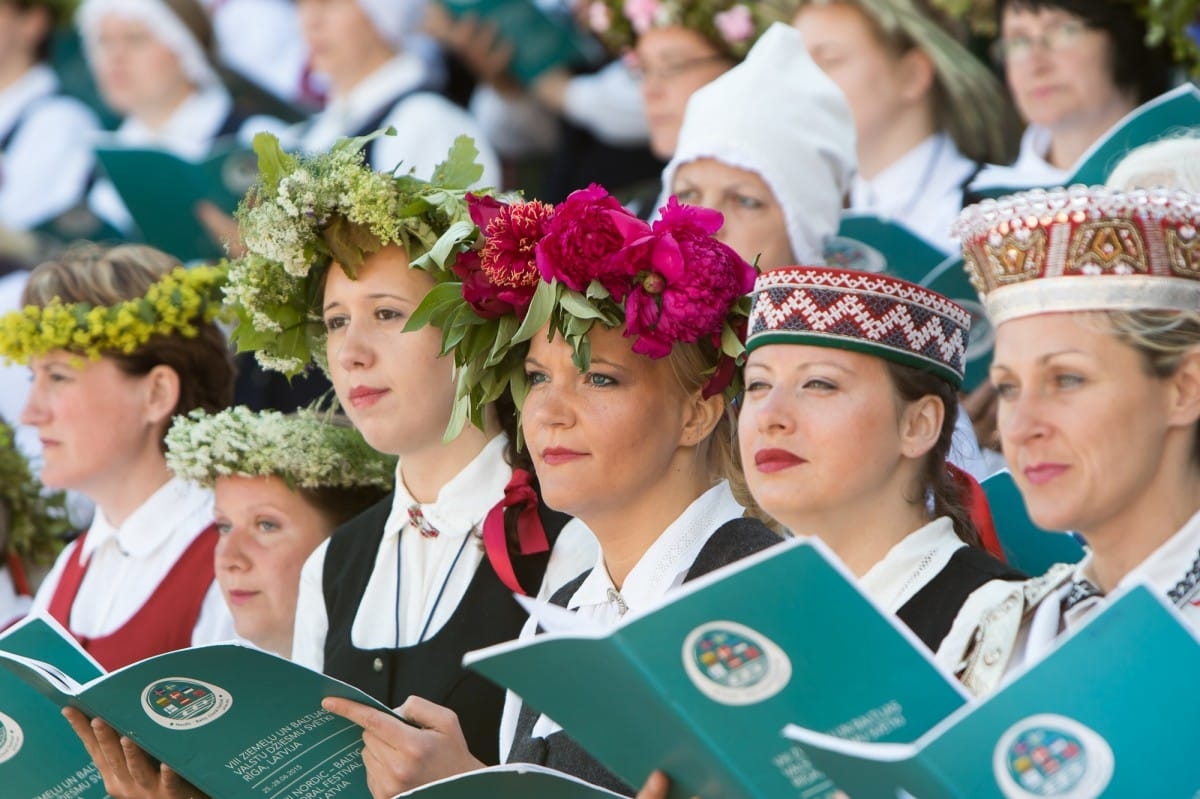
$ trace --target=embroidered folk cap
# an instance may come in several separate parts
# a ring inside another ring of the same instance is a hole
[[[797,266],[763,272],[756,280],[746,346],[748,352],[769,344],[803,344],[858,351],[934,373],[957,388],[962,383],[970,320],[968,311],[939,293],[891,276],[825,267]]]
[[[1200,304],[1200,195],[1164,189],[1118,192],[1099,187],[1074,186],[1062,189],[1030,191],[980,203],[963,211],[952,231],[962,240],[966,268],[994,324],[1034,314],[1094,310],[1196,310]]]

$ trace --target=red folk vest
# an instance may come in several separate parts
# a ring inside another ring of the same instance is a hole
[[[191,543],[144,604],[125,625],[109,635],[97,638],[87,638],[71,631],[83,648],[107,670],[111,671],[152,656],[191,646],[193,631],[200,614],[205,596],[215,576],[214,551],[219,535],[214,526],[210,526]],[[49,613],[69,631],[70,612],[87,569],[81,562],[85,534],[79,541],[63,571],[48,607]]]

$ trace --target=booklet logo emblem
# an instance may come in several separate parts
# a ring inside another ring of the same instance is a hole
[[[206,725],[222,716],[232,705],[232,697],[230,693],[214,685],[183,677],[171,677],[151,683],[142,693],[142,706],[147,715],[158,724],[170,729],[183,730],[192,729]]]
[[[775,695],[788,684],[792,671],[790,660],[779,646],[755,630],[736,622],[721,620],[706,623],[695,628],[685,639],[682,650],[682,661],[688,677],[703,694],[717,702],[729,705],[747,705],[763,701]]]
[[[7,762],[17,755],[21,748],[24,740],[23,730],[11,716],[0,712],[0,764]]]
[[[993,755],[993,769],[998,784],[1006,799],[1041,799],[1046,796],[1061,799],[1097,799],[1107,787],[1113,775],[1114,757],[1111,748],[1101,736],[1077,721],[1057,714],[1038,714],[1024,719],[1010,727],[1000,738]]]

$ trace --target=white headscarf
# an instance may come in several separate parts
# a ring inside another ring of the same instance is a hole
[[[202,44],[168,5],[160,0],[85,0],[76,15],[77,26],[82,36],[89,64],[94,70],[95,50],[98,43],[99,25],[104,18],[111,15],[142,22],[162,44],[169,48],[178,57],[183,72],[194,85],[200,88],[216,87],[222,84]]]
[[[423,24],[427,6],[426,0],[356,0],[383,39],[391,45],[394,50],[400,51],[413,34],[419,33]]]
[[[843,204],[856,164],[854,120],[842,92],[810,58],[798,31],[790,25],[775,22],[756,43],[743,62],[694,93],[689,100],[674,156],[663,172],[661,206],[666,204],[678,166],[704,157],[756,173],[765,181],[782,209],[794,257],[802,264],[824,264],[824,244],[838,229]]]

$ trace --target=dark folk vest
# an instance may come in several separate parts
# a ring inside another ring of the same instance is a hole
[[[1013,581],[1024,581],[1028,576],[1010,567],[982,549],[966,546],[955,551],[945,567],[900,608],[896,614],[930,650],[935,651],[949,632],[959,611],[970,594],[986,583],[997,579]]]
[[[461,662],[465,652],[517,638],[527,616],[484,556],[460,602],[447,623],[428,639],[406,648],[358,649],[351,640],[351,630],[376,561],[376,556],[393,499],[390,495],[334,532],[324,561],[323,590],[329,624],[324,649],[324,673],[354,685],[390,707],[399,706],[412,694],[455,710],[470,751],[485,764],[499,763],[498,732],[505,691],[476,673],[465,670]],[[522,555],[511,547],[509,553],[518,582],[532,595],[538,591],[550,554]],[[539,512],[551,549],[568,517],[539,505]],[[396,608],[377,608],[372,612],[396,614]]]
[[[581,746],[561,730],[543,738],[531,737],[540,712],[522,703],[513,744],[507,762],[531,762],[555,769],[624,795],[633,796],[636,791],[590,756]],[[761,522],[746,517],[728,521],[716,530],[705,544],[685,577],[686,582],[779,543],[781,539]],[[559,589],[551,599],[552,603],[565,607],[587,577],[590,570]]]

